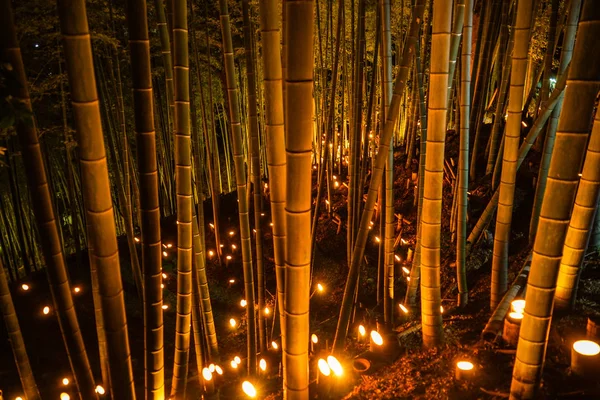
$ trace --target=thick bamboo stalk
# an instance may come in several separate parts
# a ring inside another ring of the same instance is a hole
[[[552,315],[552,309],[557,276],[569,219],[579,180],[579,174],[589,136],[589,123],[600,84],[600,43],[597,39],[600,34],[600,11],[595,1],[585,0],[582,9],[565,95],[564,104],[560,116],[557,130],[555,146],[549,169],[547,193],[552,194],[544,197],[533,253],[530,275],[528,281],[525,311],[521,327],[511,387],[511,399],[531,399],[536,396],[542,374],[543,364]]]
[[[313,0],[286,0],[284,5],[287,18],[284,34],[287,46],[284,55],[288,67],[285,81],[287,109],[286,132],[287,183],[286,198],[286,227],[285,276],[286,288],[284,306],[286,332],[285,363],[286,384],[284,388],[284,399],[308,399],[309,376],[308,371],[309,315],[311,248],[311,206],[312,202],[311,179],[312,126],[313,114],[313,48],[312,44],[314,27],[313,8],[314,4]]]
[[[60,22],[71,93],[73,112],[80,150],[80,161],[86,219],[88,223],[88,240],[93,250],[90,254],[98,268],[98,276],[110,365],[110,376],[114,395],[122,399],[135,399],[133,378],[129,348],[122,282],[121,278],[113,210],[99,107],[85,4],[83,0],[60,0],[58,4]]]
[[[145,395],[147,399],[163,399],[165,390],[164,377],[164,350],[163,337],[164,333],[162,309],[162,256],[160,222],[160,206],[158,194],[157,156],[153,109],[153,94],[150,58],[150,47],[146,9],[146,0],[127,0],[127,18],[131,59],[133,93],[137,150],[137,170],[139,174],[141,231],[143,278],[143,302],[145,357]]]
[[[285,236],[286,228],[285,224],[286,168],[283,95],[282,72],[280,49],[280,37],[277,4],[276,0],[263,0],[259,1],[260,9],[260,15],[263,67],[263,79],[265,94],[265,123],[267,163],[268,168],[271,210],[275,268],[280,327],[282,338],[282,350],[285,351],[285,321],[284,314],[285,280]]]
[[[490,306],[493,310],[502,297],[507,288],[508,254],[517,168],[521,130],[521,121],[523,102],[523,88],[528,61],[529,41],[531,18],[533,10],[533,0],[519,0],[517,8],[517,13],[515,25],[515,39],[512,59],[510,93],[508,107],[508,115],[503,157],[502,172],[499,194],[499,199],[494,240],[492,269]]]
[[[440,249],[443,173],[444,157],[444,150],[446,131],[448,64],[450,45],[452,4],[452,0],[438,0],[433,5],[433,17],[429,99],[428,110],[428,120],[427,157],[425,166],[423,208],[421,218],[421,306],[423,343],[425,347],[439,346],[443,341],[443,333],[441,312],[440,269]]]
[[[39,235],[47,268],[47,275],[53,300],[56,307],[59,324],[79,394],[82,398],[95,398],[95,384],[75,311],[58,227],[46,174],[46,169],[42,155],[36,125],[31,115],[25,120],[19,121],[16,127],[21,146],[26,175],[39,231]],[[11,64],[19,83],[12,91],[12,96],[31,112],[31,104],[22,57],[17,38],[10,1],[3,0],[0,6],[0,56],[3,62]]]

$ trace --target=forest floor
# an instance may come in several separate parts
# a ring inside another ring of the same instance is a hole
[[[446,289],[455,285],[455,246],[451,241],[449,223],[452,200],[452,187],[445,181],[444,190],[442,236],[442,281],[445,345],[433,350],[422,350],[418,313],[405,315],[395,306],[395,330],[400,338],[400,356],[395,361],[374,363],[368,373],[360,375],[352,370],[352,358],[368,350],[369,345],[356,337],[358,323],[372,328],[378,315],[376,301],[378,246],[373,237],[379,233],[379,222],[375,222],[366,250],[366,259],[360,274],[359,305],[344,354],[338,356],[346,368],[343,382],[328,393],[331,399],[489,399],[508,397],[515,351],[500,339],[492,343],[483,342],[479,336],[490,315],[489,303],[491,256],[491,243],[483,243],[469,259],[474,270],[468,275],[469,303],[464,309],[456,309],[456,291],[450,292]],[[232,193],[221,198],[221,227],[224,256],[232,255],[232,260],[220,266],[209,257],[207,270],[224,375],[217,382],[222,400],[243,398],[240,389],[244,374],[242,370],[233,370],[229,365],[234,356],[246,357],[245,310],[239,305],[244,291],[240,249],[236,194]],[[43,399],[57,399],[61,392],[71,392],[60,381],[71,375],[56,318],[42,313],[43,306],[52,306],[45,274],[39,273],[24,281],[12,284],[13,298],[35,377]],[[565,315],[555,315],[551,329],[540,398],[600,398],[600,383],[584,384],[569,375],[570,344],[585,336],[586,317],[600,315],[600,258],[597,254],[590,257],[581,278],[578,303],[575,310]],[[325,293],[315,292],[311,299],[311,332],[319,336],[315,357],[311,358],[311,379],[315,380],[316,360],[333,341],[347,273],[346,232],[344,227],[339,231],[334,219],[324,211],[318,225],[313,284],[322,283]],[[519,172],[511,247],[509,283],[514,277],[531,251],[526,241],[533,192],[532,173],[538,164],[534,153]],[[129,257],[125,238],[119,239],[132,360],[138,397],[143,399],[143,317],[129,267]],[[82,266],[77,266],[75,257],[69,257],[71,283],[82,290],[74,295],[80,325],[95,377],[100,382],[98,351],[87,255],[83,254]],[[414,248],[416,220],[412,185],[406,186],[417,164],[405,171],[406,155],[398,148],[395,154],[395,210],[404,217],[402,237],[407,242],[400,245],[396,253],[405,261],[408,248]],[[168,277],[165,283],[164,302],[170,306],[165,312],[165,380],[169,387],[173,363],[175,323],[176,287],[175,247],[164,259],[163,269]],[[0,388],[7,400],[22,394],[4,326],[0,323]],[[267,305],[274,311],[275,277],[268,202],[264,201],[263,223]],[[281,382],[277,366],[281,353],[271,348],[262,357],[268,360],[268,369],[257,387],[260,398],[281,399]],[[472,187],[470,199],[469,232],[492,193],[487,179],[482,178]],[[339,214],[345,224],[347,188],[341,185],[331,191],[332,215]],[[475,365],[474,379],[465,383],[454,380],[454,364],[459,359],[467,359]],[[199,398],[201,391],[192,345],[187,398]],[[402,303],[406,289],[406,279],[401,267],[410,268],[410,263],[397,262],[396,303]],[[175,243],[176,227],[174,217],[163,220],[163,243]],[[210,203],[205,202],[206,250],[215,250],[214,236],[207,224],[212,221]],[[446,157],[458,160],[458,136],[449,132]],[[269,340],[278,340],[278,326],[274,328],[275,336],[270,338],[274,313],[267,320]],[[326,398],[312,384],[311,397]],[[229,325],[230,317],[240,321],[234,330]],[[23,282],[31,287],[27,292],[20,289]],[[342,170],[339,181],[346,181]]]

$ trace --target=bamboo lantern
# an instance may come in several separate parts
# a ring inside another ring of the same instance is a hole
[[[513,347],[517,346],[521,324],[523,318],[523,314],[518,312],[513,311],[509,313],[504,322],[503,334],[503,338],[506,343]]]
[[[370,334],[370,351],[374,353],[376,355],[383,355],[384,351],[384,341],[382,336],[378,331],[374,330],[372,330]]]
[[[455,373],[455,379],[458,381],[468,381],[472,379],[474,375],[474,365],[470,362],[465,360],[456,362]]]
[[[575,375],[586,378],[596,377],[600,371],[600,345],[594,341],[586,340],[580,340],[573,343],[571,354],[571,372]]]

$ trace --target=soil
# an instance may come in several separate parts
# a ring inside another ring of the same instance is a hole
[[[339,357],[346,368],[344,379],[334,385],[328,395],[332,399],[492,399],[508,397],[515,354],[500,338],[492,344],[480,341],[480,334],[490,315],[489,304],[491,249],[489,242],[481,244],[470,260],[477,266],[468,276],[469,304],[463,309],[456,309],[456,291],[448,293],[443,298],[445,345],[437,349],[422,350],[418,314],[404,314],[397,308],[395,332],[400,336],[400,354],[397,359],[373,364],[367,374],[359,375],[351,371],[352,358],[368,350],[368,344],[357,340],[357,324],[373,327],[380,316],[376,303],[378,246],[374,238],[380,223],[375,220],[367,246],[359,283],[359,305],[344,354]],[[243,296],[243,287],[236,194],[232,193],[221,197],[223,254],[233,256],[232,260],[219,265],[209,257],[207,270],[224,375],[216,380],[221,399],[243,398],[240,389],[244,374],[242,370],[231,370],[230,361],[237,355],[244,359],[246,354],[245,311],[239,304]],[[312,285],[323,284],[324,293],[316,291],[311,299],[311,332],[319,337],[310,368],[312,381],[316,379],[316,359],[325,354],[333,339],[347,272],[346,231],[344,226],[339,232],[333,216],[338,214],[345,223],[347,189],[341,185],[331,191],[332,214],[322,211],[318,225]],[[42,272],[12,284],[13,298],[35,377],[43,398],[57,399],[61,392],[74,393],[72,387],[61,385],[62,377],[70,377],[69,365],[55,314],[43,315],[42,308],[51,304],[47,281]],[[588,258],[579,288],[579,300],[572,313],[555,315],[550,333],[540,398],[600,398],[600,383],[582,382],[571,376],[569,370],[570,347],[574,340],[584,337],[587,317],[600,315],[600,257],[596,254]],[[511,247],[509,282],[513,279],[531,249],[526,243],[533,190],[532,179],[539,156],[534,153],[519,172]],[[140,305],[130,272],[126,238],[119,238],[119,243],[132,359],[138,398],[143,398],[143,322]],[[78,267],[73,256],[68,261],[72,286],[82,290],[74,295],[79,322],[95,377],[100,383],[100,374],[91,288],[87,263]],[[416,169],[416,162],[406,171],[404,150],[395,151],[395,209],[406,219],[401,237],[408,243],[400,245],[397,254],[405,261],[407,249],[415,246],[416,209],[413,205],[414,188],[406,183]],[[176,294],[175,247],[164,260],[163,268],[168,277],[165,283],[164,300],[170,307],[165,312],[165,378],[169,387],[173,364]],[[452,192],[449,182],[444,182],[442,241],[442,285],[444,289],[455,285],[454,248],[449,230]],[[22,394],[18,377],[4,325],[0,323],[0,388],[7,400]],[[267,301],[270,311],[274,310],[275,280],[269,206],[265,198],[263,223]],[[263,356],[268,362],[268,369],[257,387],[260,398],[281,399],[281,379],[278,375],[280,352],[271,348]],[[469,224],[469,231],[492,194],[488,177],[475,182],[471,190]],[[459,383],[454,376],[454,365],[458,359],[467,359],[475,365],[474,379]],[[200,398],[200,390],[193,346],[191,347],[188,398]],[[205,202],[206,250],[215,250],[210,202]],[[163,243],[174,243],[176,238],[175,218],[171,217],[162,221]],[[458,136],[449,131],[446,157],[458,161]],[[395,298],[402,299],[406,290],[406,279],[398,273]],[[268,321],[269,340],[279,341],[277,322],[271,338],[273,315],[271,311]],[[313,398],[326,398],[313,381],[311,392]],[[336,178],[341,182],[347,182],[344,168]],[[229,325],[230,317],[240,321],[234,330]],[[410,263],[401,260],[397,267],[405,266],[410,269]],[[20,289],[23,282],[31,287],[27,292]]]

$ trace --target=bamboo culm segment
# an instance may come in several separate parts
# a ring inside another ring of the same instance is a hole
[[[287,0],[284,5],[287,18],[284,35],[287,46],[284,55],[288,67],[284,85],[287,93],[286,146],[286,182],[286,211],[285,292],[284,308],[286,333],[285,359],[285,376],[284,399],[307,399],[309,395],[309,381],[308,366],[310,277],[311,249],[311,216],[312,196],[311,185],[312,167],[311,162],[313,127],[313,39],[314,25],[313,10],[314,2],[310,0]]]
[[[514,48],[511,63],[511,79],[509,92],[508,113],[506,128],[499,198],[494,239],[491,292],[490,306],[493,310],[502,297],[507,288],[508,262],[508,253],[513,207],[520,139],[521,133],[521,119],[523,107],[523,92],[528,62],[528,58],[531,17],[533,10],[533,0],[519,0],[518,4],[514,36]]]
[[[157,165],[156,134],[154,124],[154,110],[150,57],[150,47],[146,6],[146,0],[128,0],[126,9],[129,34],[129,44],[131,57],[132,79],[137,150],[137,169],[139,176],[143,286],[144,341],[145,345],[145,382],[146,398],[159,400],[165,398],[164,365],[164,332],[162,306],[163,299],[162,288],[162,256],[160,222],[160,207],[158,187],[159,183]]]
[[[557,277],[570,216],[579,181],[579,174],[589,136],[589,123],[600,84],[600,43],[597,39],[600,35],[600,10],[594,0],[584,0],[570,68],[563,106],[558,123],[555,145],[549,168],[547,190],[554,195],[545,197],[542,205],[539,224],[533,251],[532,264],[527,286],[526,304],[519,338],[511,388],[511,399],[532,399],[536,396],[540,381],[552,314]]]
[[[135,392],[128,338],[124,301],[114,216],[100,113],[85,4],[84,0],[59,0],[58,5],[60,23],[71,94],[74,122],[78,138],[82,186],[88,233],[88,243],[91,250],[90,257],[97,267],[99,288],[110,363],[110,377],[113,395],[122,399],[135,399]]]
[[[256,372],[256,324],[254,280],[254,275],[252,265],[251,245],[246,176],[239,110],[239,92],[236,84],[233,48],[231,34],[229,12],[226,0],[219,0],[224,63],[229,109],[229,118],[232,140],[236,182],[239,205],[239,216],[241,245],[245,291],[247,323],[247,335],[248,373],[253,376]]]
[[[192,183],[190,114],[189,69],[187,8],[187,0],[173,0],[173,37],[174,93],[175,112],[174,117],[175,127],[174,131],[176,196],[177,214],[177,309],[175,341],[175,349],[171,396],[177,399],[185,399],[189,359],[191,312],[192,302],[192,220],[193,206]]]
[[[448,63],[450,46],[452,6],[452,0],[438,0],[434,3],[433,14],[433,24],[431,40],[430,90],[429,94],[428,115],[427,159],[425,168],[423,206],[421,217],[421,278],[420,282],[423,343],[425,347],[439,346],[443,341],[443,335],[441,311],[440,268],[440,245],[443,177],[444,171],[444,152],[446,131]]]

